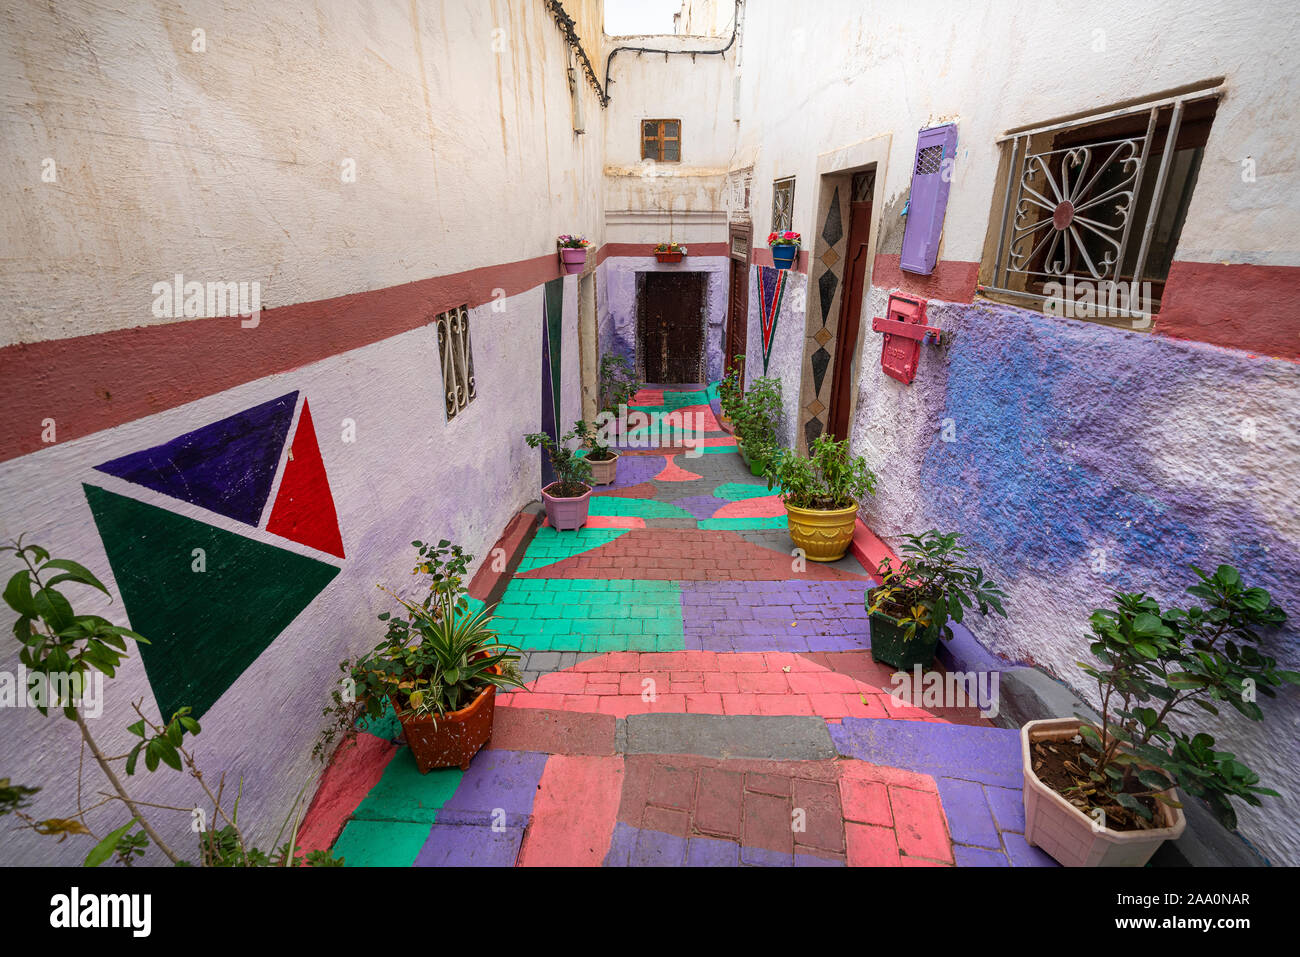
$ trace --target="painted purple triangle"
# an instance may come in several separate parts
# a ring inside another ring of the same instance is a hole
[[[299,395],[296,391],[179,436],[168,442],[97,465],[95,469],[256,527],[269,495]]]

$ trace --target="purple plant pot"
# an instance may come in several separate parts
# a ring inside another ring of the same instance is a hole
[[[547,490],[556,487],[554,483],[541,491],[549,525],[556,530],[576,530],[584,526],[588,520],[589,502],[592,491],[588,485],[585,494],[577,497],[564,498],[551,496]]]
[[[560,253],[564,271],[568,274],[582,273],[588,253],[586,248],[561,248]]]

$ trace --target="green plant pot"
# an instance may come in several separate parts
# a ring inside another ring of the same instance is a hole
[[[736,444],[737,452],[747,467],[750,461],[743,444],[743,441],[738,438]]]
[[[916,634],[911,640],[904,640],[905,628],[893,617],[882,612],[872,612],[870,616],[870,647],[873,660],[899,669],[910,670],[917,664],[926,669],[933,663],[939,640],[938,632]],[[871,608],[873,588],[866,594],[866,607]]]
[[[752,475],[761,477],[764,473],[765,463],[757,457],[753,457],[747,460]]]

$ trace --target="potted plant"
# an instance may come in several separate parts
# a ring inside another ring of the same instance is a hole
[[[787,512],[790,536],[795,545],[802,549],[809,560],[823,562],[835,561],[843,557],[853,539],[859,502],[864,495],[874,494],[876,477],[861,456],[849,456],[847,440],[837,442],[831,435],[824,433],[816,438],[807,457],[788,450],[767,460],[765,472],[769,489],[778,487]]]
[[[598,396],[597,400],[600,410],[617,419],[621,407],[630,406],[642,386],[630,361],[625,356],[609,353],[601,356],[599,371]]]
[[[587,450],[584,458],[591,466],[591,484],[596,485],[610,485],[616,480],[617,464],[620,456],[603,441],[604,437],[602,429],[580,420],[575,426],[575,432]]]
[[[672,241],[658,243],[654,248],[656,259],[660,262],[672,263],[681,261],[683,257],[687,255],[688,251],[687,246]]]
[[[404,599],[381,587],[405,608],[404,618],[384,611],[377,617],[388,624],[384,639],[369,653],[345,668],[355,683],[357,701],[373,719],[383,716],[383,703],[390,702],[421,774],[442,766],[467,769],[472,758],[491,737],[496,689],[525,687],[515,667],[518,649],[500,642],[491,627],[492,616],[487,608],[471,615],[463,584],[470,555],[444,539],[437,546],[415,541],[419,557],[414,573],[430,577],[429,591],[419,603]]]
[[[557,238],[562,266],[565,273],[574,274],[582,272],[587,258],[587,250],[591,244],[588,240],[581,236],[563,235]]]
[[[549,524],[557,530],[576,530],[587,523],[591,487],[592,465],[568,446],[579,434],[576,426],[556,442],[546,433],[534,433],[524,436],[529,446],[545,448],[557,479],[541,491]]]
[[[871,649],[873,660],[903,669],[931,664],[940,638],[951,639],[953,633],[949,622],[962,622],[966,609],[977,608],[982,616],[992,611],[1006,618],[1002,603],[1005,593],[976,566],[963,564],[967,551],[957,533],[944,534],[932,529],[920,535],[907,535],[900,560],[883,559],[876,572],[883,584],[867,591],[866,602],[871,622]]]
[[[1202,800],[1228,829],[1237,826],[1232,797],[1259,807],[1259,795],[1278,795],[1259,785],[1259,777],[1228,752],[1218,751],[1210,734],[1171,727],[1173,715],[1188,716],[1190,704],[1215,715],[1225,702],[1253,721],[1264,717],[1255,694],[1274,697],[1281,683],[1300,683],[1300,674],[1276,668],[1276,661],[1258,650],[1259,628],[1276,628],[1287,617],[1263,588],[1245,587],[1236,568],[1221,564],[1212,576],[1193,566],[1199,581],[1186,591],[1205,604],[1166,610],[1144,593],[1115,594],[1114,609],[1094,611],[1090,619],[1096,665],[1080,661],[1080,667],[1096,681],[1101,703],[1100,723],[1074,718],[1031,721],[1021,731],[1027,840],[1067,866],[1142,866],[1165,840],[1178,838],[1186,824],[1175,786]]]
[[[769,234],[768,243],[771,249],[774,265],[778,270],[788,270],[793,266],[797,259],[801,242],[800,233],[789,231],[774,232]]]
[[[734,432],[734,417],[744,397],[743,382],[743,371],[744,355],[736,355],[719,385],[720,426],[728,432]]]
[[[781,382],[779,378],[763,376],[754,380],[736,408],[734,421],[738,452],[750,468],[752,474],[762,476],[765,459],[777,449],[777,428],[783,411]]]

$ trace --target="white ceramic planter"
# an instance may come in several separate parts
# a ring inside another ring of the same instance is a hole
[[[1026,840],[1041,849],[1063,865],[1075,867],[1143,867],[1164,841],[1176,839],[1184,832],[1186,821],[1182,810],[1159,804],[1157,812],[1165,826],[1159,828],[1135,831],[1117,831],[1098,826],[1096,822],[1038,779],[1032,769],[1031,745],[1045,740],[1066,741],[1078,734],[1080,720],[1073,718],[1031,720],[1021,730]]]

